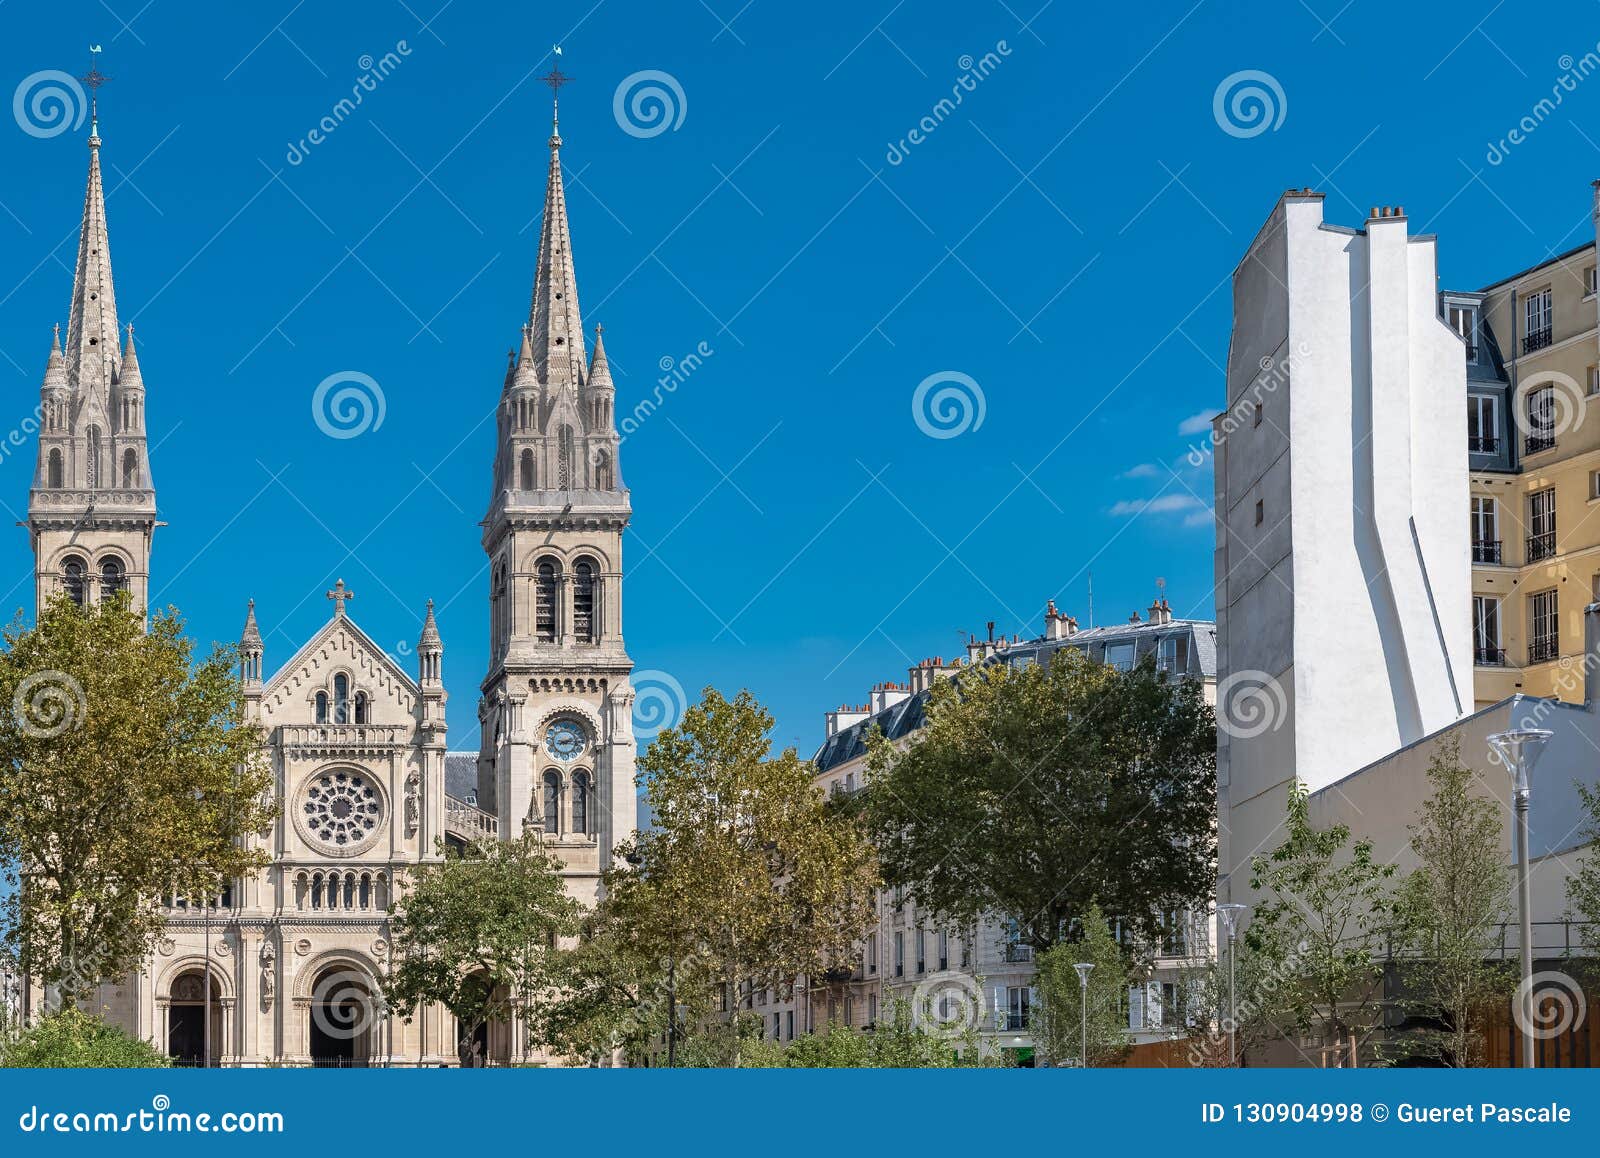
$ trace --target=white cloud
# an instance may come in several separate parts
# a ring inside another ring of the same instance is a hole
[[[1200,527],[1213,525],[1215,517],[1214,512],[1210,507],[1199,510],[1193,511],[1184,518],[1183,523],[1184,527]]]
[[[1152,499],[1125,500],[1117,502],[1110,510],[1110,515],[1122,517],[1144,514],[1155,514],[1189,512],[1198,509],[1206,509],[1204,503],[1195,496],[1187,494],[1162,495]]]
[[[1188,436],[1208,432],[1212,427],[1212,421],[1218,412],[1218,409],[1208,409],[1199,412],[1185,419],[1180,424],[1178,430],[1179,435]]]
[[[1121,477],[1125,479],[1136,479],[1160,477],[1162,472],[1159,467],[1151,463],[1142,463],[1136,465],[1123,473]]]

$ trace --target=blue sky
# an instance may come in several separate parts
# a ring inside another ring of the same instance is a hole
[[[1330,221],[1358,226],[1371,204],[1405,204],[1414,230],[1440,233],[1443,281],[1474,288],[1591,238],[1588,181],[1600,174],[1600,78],[1573,80],[1556,109],[1534,111],[1600,42],[1600,7],[1544,4],[1532,20],[1512,4],[1307,3],[1080,6],[1057,0],[781,5],[769,0],[515,6],[466,0],[204,7],[167,0],[9,4],[0,7],[0,79],[13,94],[41,71],[85,72],[89,42],[103,44],[101,120],[119,308],[138,330],[162,517],[153,560],[157,599],[180,606],[199,640],[235,639],[253,595],[275,669],[326,619],[336,577],[357,592],[352,615],[393,653],[415,642],[425,599],[438,601],[454,748],[476,746],[474,702],[487,659],[487,577],[479,542],[505,356],[527,311],[547,155],[549,45],[564,45],[563,152],[585,322],[604,322],[623,414],[690,352],[710,351],[625,442],[621,463],[636,511],[627,550],[626,636],[636,663],[690,689],[749,687],[775,710],[778,741],[813,750],[825,710],[984,628],[1038,635],[1046,598],[1085,619],[1089,573],[1101,621],[1149,606],[1159,578],[1179,614],[1211,615],[1210,473],[1184,465],[1191,420],[1221,404],[1230,315],[1229,272],[1285,186],[1323,189]],[[35,403],[52,324],[65,318],[86,159],[85,128],[46,136],[27,113],[0,120],[0,395],[0,427],[20,427]],[[383,423],[353,438],[328,438],[311,412],[317,384],[343,370],[370,375],[384,396]],[[930,437],[913,417],[918,386],[936,374],[983,403],[956,437]],[[667,73],[676,113],[659,134],[613,111],[619,85],[639,72]],[[1238,72],[1268,73],[1271,128],[1217,118],[1218,85]],[[0,538],[2,602],[31,611],[29,542],[22,529]],[[322,141],[289,155],[386,52],[399,62]],[[0,461],[0,511],[21,519],[35,450],[31,439]],[[1536,119],[1522,143],[1490,152],[1524,116]]]

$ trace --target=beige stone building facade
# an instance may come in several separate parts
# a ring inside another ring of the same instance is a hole
[[[379,985],[393,954],[388,914],[411,868],[439,859],[441,843],[537,833],[560,855],[571,894],[592,905],[614,847],[635,828],[631,663],[623,645],[621,539],[631,507],[619,473],[612,381],[598,334],[592,358],[586,354],[562,178],[559,131],[553,130],[533,295],[519,349],[500,388],[496,455],[482,545],[489,557],[492,657],[481,686],[479,754],[447,758],[442,640],[429,600],[412,671],[399,666],[350,616],[342,579],[328,592],[332,614],[319,632],[280,666],[269,668],[252,600],[240,646],[246,716],[262,727],[281,817],[263,842],[272,863],[208,902],[168,897],[166,932],[138,974],[101,987],[97,1003],[113,1020],[189,1065],[454,1065],[458,1027],[440,1007],[424,1007],[408,1019],[382,1006]],[[143,380],[131,333],[118,330],[96,117],[66,342],[53,341],[41,391],[41,438],[28,512],[40,602],[61,590],[86,606],[126,589],[138,607],[146,606],[156,509],[146,445]],[[493,1025],[478,1035],[477,1055],[492,1063],[544,1062],[509,1025]]]

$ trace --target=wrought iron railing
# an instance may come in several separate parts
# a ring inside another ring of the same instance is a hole
[[[1554,530],[1531,535],[1527,539],[1527,562],[1532,563],[1553,556],[1556,552],[1556,538]]]
[[[1529,433],[1524,440],[1524,454],[1531,455],[1554,448],[1557,440],[1553,434],[1541,433]]]
[[[1527,353],[1548,347],[1553,343],[1553,331],[1549,326],[1529,333],[1523,338],[1523,352]]]
[[[1504,648],[1490,647],[1477,647],[1475,651],[1475,665],[1480,666],[1504,666],[1506,661],[1506,652]]]
[[[1497,436],[1469,436],[1469,453],[1491,454],[1498,453],[1499,440]]]
[[[1529,648],[1529,664],[1536,664],[1555,660],[1559,655],[1559,643],[1556,635],[1547,637],[1537,637],[1530,641]]]
[[[1503,561],[1502,540],[1473,540],[1472,545],[1472,559],[1473,563],[1492,564],[1499,564]]]

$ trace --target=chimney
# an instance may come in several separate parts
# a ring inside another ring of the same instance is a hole
[[[1130,615],[1128,622],[1131,624],[1139,624],[1143,622],[1138,612],[1136,611]]]

